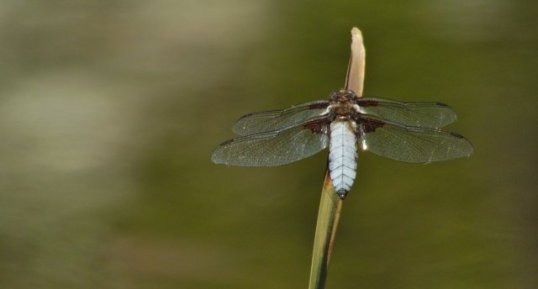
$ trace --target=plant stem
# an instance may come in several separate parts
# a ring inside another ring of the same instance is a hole
[[[312,259],[309,284],[308,289],[325,289],[328,267],[334,242],[343,202],[335,192],[327,168],[322,190],[314,241]],[[352,37],[350,61],[349,62],[345,85],[345,89],[352,90],[359,96],[362,96],[364,79],[365,63],[365,51],[361,31],[355,27],[351,31]]]
[[[325,287],[328,266],[341,209],[343,203],[334,190],[327,170],[322,191],[314,241],[309,285],[308,289],[321,289]]]

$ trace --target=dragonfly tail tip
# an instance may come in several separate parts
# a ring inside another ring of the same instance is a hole
[[[348,191],[344,189],[341,189],[336,192],[337,194],[342,200],[345,199],[346,195],[347,195]]]

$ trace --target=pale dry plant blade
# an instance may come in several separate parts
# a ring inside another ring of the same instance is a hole
[[[321,289],[325,288],[328,266],[342,207],[343,202],[335,192],[327,169],[322,190],[314,241],[311,267],[309,284],[308,289]],[[349,62],[345,85],[345,89],[352,90],[359,96],[362,96],[363,91],[365,64],[365,51],[361,31],[355,27],[351,31],[352,36],[350,62]]]

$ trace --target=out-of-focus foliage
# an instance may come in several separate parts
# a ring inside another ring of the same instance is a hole
[[[355,25],[363,30],[367,50],[366,95],[403,100],[434,100],[449,103],[459,114],[459,122],[449,127],[474,141],[475,153],[471,158],[424,166],[400,163],[360,153],[358,181],[346,200],[330,267],[328,288],[535,288],[537,284],[537,161],[538,21],[534,13],[538,8],[534,1],[413,1],[397,2],[363,1],[143,1],[139,0],[77,1],[3,1],[0,10],[0,288],[24,288],[306,288],[312,241],[326,154],[284,167],[260,169],[236,168],[212,165],[208,159],[214,146],[231,136],[230,126],[242,113],[288,106],[326,97],[343,84],[349,51],[349,29]]]

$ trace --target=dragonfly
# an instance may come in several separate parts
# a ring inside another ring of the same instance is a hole
[[[336,193],[343,200],[351,189],[356,176],[358,149],[376,154],[394,160],[412,163],[428,163],[470,156],[474,150],[471,142],[459,134],[441,129],[457,120],[457,115],[448,105],[437,102],[402,102],[379,98],[358,97],[352,90],[343,89],[330,94],[328,99],[309,102],[286,109],[250,113],[243,116],[233,125],[233,131],[237,136],[218,145],[214,151],[211,158],[214,163],[236,166],[257,167],[268,167],[285,165],[311,156],[329,147],[328,164],[329,175]]]

